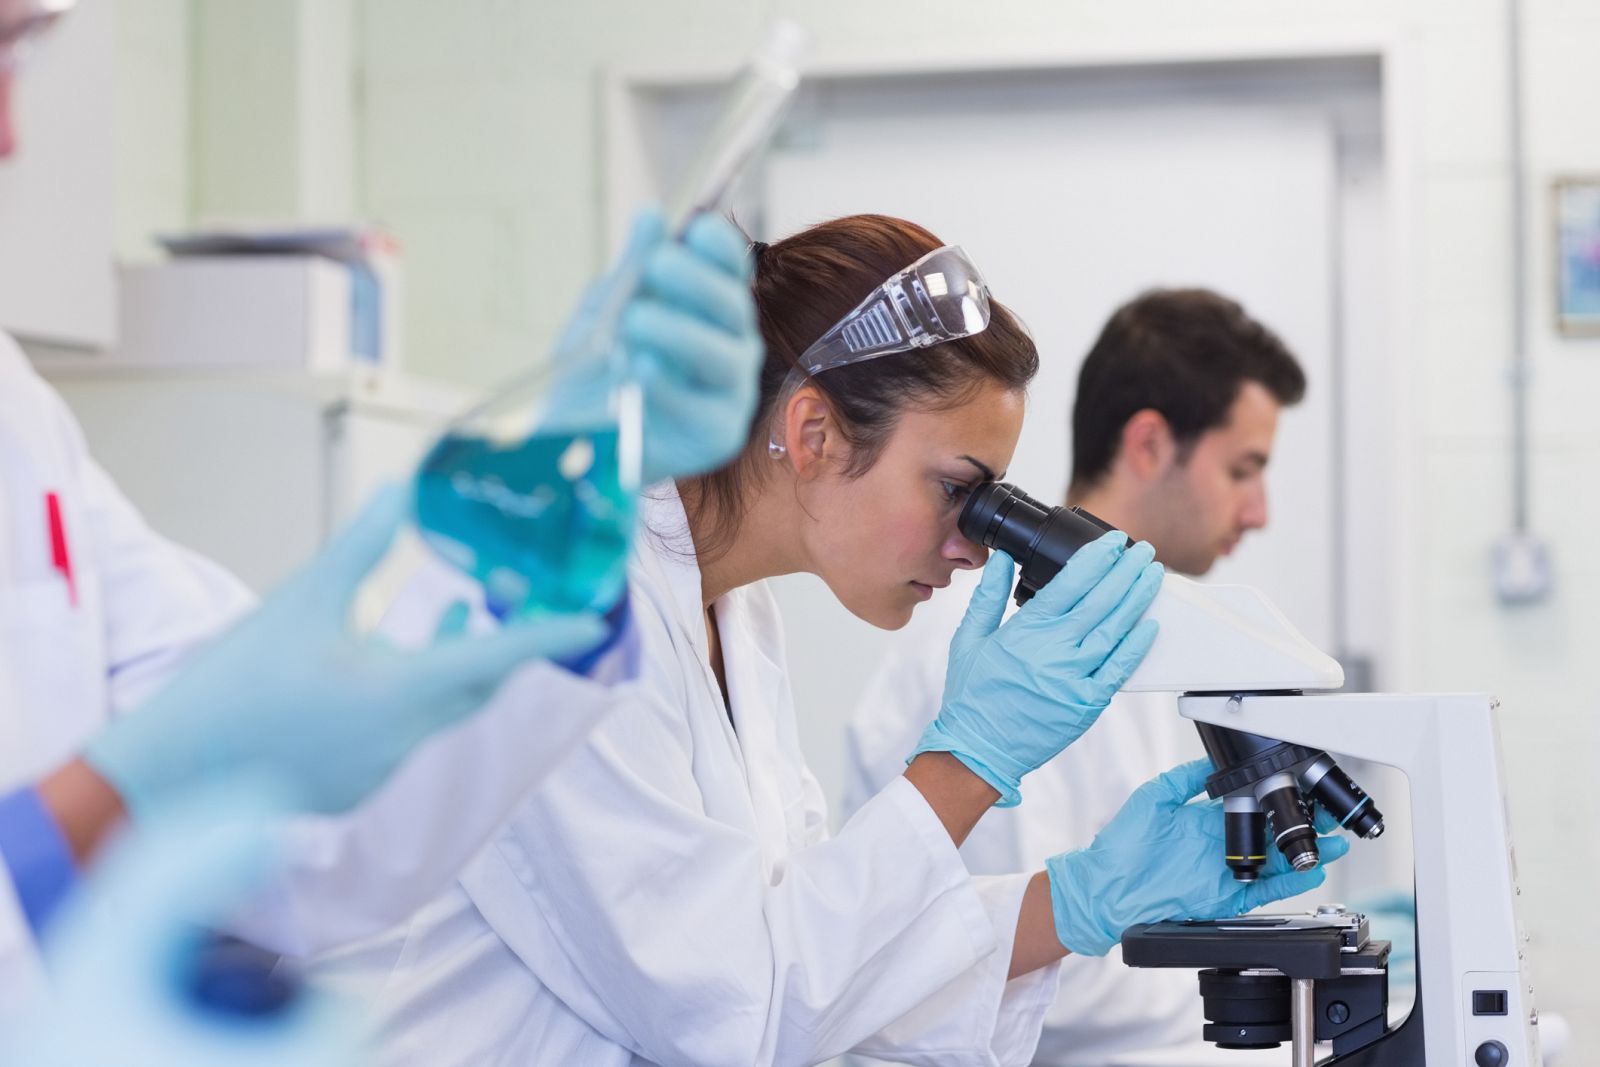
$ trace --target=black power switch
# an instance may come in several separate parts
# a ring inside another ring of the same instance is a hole
[[[1491,1040],[1480,1044],[1475,1052],[1474,1061],[1477,1067],[1507,1067],[1510,1061],[1509,1054],[1505,1046],[1498,1041]]]
[[[1494,1015],[1503,1016],[1507,1014],[1507,993],[1503,990],[1474,990],[1473,995],[1473,1016],[1485,1016]]]

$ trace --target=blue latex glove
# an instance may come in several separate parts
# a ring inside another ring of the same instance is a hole
[[[1061,944],[1075,954],[1101,956],[1119,942],[1124,931],[1136,924],[1169,920],[1229,918],[1321,886],[1326,876],[1322,866],[1307,872],[1294,872],[1275,848],[1258,881],[1236,882],[1224,859],[1224,819],[1221,801],[1188,802],[1204,791],[1206,779],[1213,769],[1208,759],[1182,765],[1142,785],[1089,846],[1050,859],[1046,865],[1051,889],[1056,931]],[[1341,835],[1318,839],[1323,866],[1348,853],[1349,841]]]
[[[1021,778],[1059,753],[1088,730],[1145,656],[1156,634],[1157,623],[1140,619],[1159,591],[1164,572],[1148,542],[1127,548],[1125,534],[1110,533],[1075,553],[1059,573],[1010,619],[1002,623],[1015,564],[1003,551],[993,554],[951,645],[942,709],[923,735],[914,754],[948,750],[1000,793],[1000,807],[1018,804]]]
[[[660,212],[650,210],[638,214],[618,266],[588,289],[557,345],[557,361],[568,361],[567,378],[558,384],[555,416],[596,409],[609,381],[609,366],[593,363],[593,354],[584,352],[597,315],[615,301],[614,287],[638,284],[622,315],[618,335],[644,393],[643,481],[647,484],[671,477],[684,477],[715,469],[734,457],[745,443],[758,398],[759,375],[764,353],[750,283],[753,268],[746,238],[729,220],[707,214],[694,219],[681,240],[669,238]]]
[[[50,980],[45,1002],[2,1036],[0,1062],[25,1067],[74,1067],[125,1064],[198,1067],[226,1064],[241,1067],[343,1067],[358,1062],[359,1031],[349,1010],[303,987],[281,1004],[257,1005],[250,1011],[220,1008],[215,982],[208,997],[200,995],[205,927],[217,924],[267,875],[271,858],[263,826],[281,807],[266,801],[267,783],[247,781],[206,789],[156,813],[112,849],[52,926],[44,949]]]
[[[598,644],[606,635],[603,623],[589,615],[533,618],[478,637],[447,632],[423,651],[399,651],[349,630],[351,604],[364,578],[381,561],[407,511],[404,493],[392,488],[381,492],[331,545],[245,619],[199,654],[168,686],[131,714],[117,719],[89,744],[83,757],[116,788],[134,814],[173,790],[250,771],[280,781],[302,809],[332,813],[351,808],[376,789],[419,743],[479,709],[513,670],[534,658],[567,656]],[[463,611],[446,612],[446,629],[458,630]]]

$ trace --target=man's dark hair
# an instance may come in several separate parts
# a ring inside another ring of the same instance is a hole
[[[1081,367],[1073,413],[1073,491],[1090,489],[1108,473],[1128,420],[1140,410],[1153,409],[1165,418],[1181,450],[1190,447],[1204,432],[1224,425],[1242,385],[1249,380],[1260,384],[1284,407],[1300,402],[1307,386],[1304,371],[1282,341],[1268,328],[1251,318],[1238,303],[1207,289],[1156,289],[1141,294],[1114,312]]]

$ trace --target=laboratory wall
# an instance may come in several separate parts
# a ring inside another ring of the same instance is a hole
[[[606,70],[732,64],[772,14],[791,14],[813,30],[820,59],[894,64],[1101,50],[1109,61],[1162,41],[1248,53],[1255,42],[1288,36],[1390,40],[1399,63],[1385,74],[1397,194],[1387,219],[1394,238],[1390,396],[1394,455],[1404,508],[1364,502],[1356,485],[1348,502],[1394,547],[1394,609],[1403,631],[1390,688],[1495,691],[1499,696],[1514,829],[1541,1007],[1562,1012],[1575,1026],[1578,1063],[1600,1048],[1599,924],[1589,896],[1600,877],[1600,801],[1591,785],[1600,755],[1600,675],[1588,671],[1600,642],[1600,558],[1591,549],[1600,518],[1599,341],[1562,339],[1554,330],[1548,185],[1556,176],[1599,172],[1600,10],[1589,0],[1529,0],[1525,7],[1527,273],[1521,280],[1530,305],[1531,528],[1551,546],[1555,585],[1543,602],[1509,608],[1496,601],[1489,548],[1511,525],[1512,184],[1505,4],[1499,0],[1361,0],[1286,5],[1274,0],[994,0],[981,6],[944,0],[908,5],[830,0],[782,3],[456,0],[354,0],[350,14],[349,137],[328,137],[317,113],[303,114],[301,136],[317,166],[345,167],[355,211],[391,225],[406,249],[408,368],[469,384],[488,384],[538,358],[584,279],[603,263],[601,85]],[[140,0],[151,16],[121,22],[119,247],[134,255],[149,228],[196,215],[196,154],[186,109],[170,106],[192,94],[180,55],[193,43],[195,2]]]
[[[152,234],[182,230],[191,219],[191,58],[192,4],[187,0],[139,0],[137,6],[124,3],[116,9],[116,252],[125,261],[140,261],[155,255]]]

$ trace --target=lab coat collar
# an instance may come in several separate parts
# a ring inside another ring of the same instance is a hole
[[[680,619],[685,620],[691,641],[703,658],[709,659],[709,647],[700,621],[704,613],[702,576],[685,509],[675,484],[670,480],[647,488],[641,495],[639,536],[642,542],[640,555],[656,560]],[[758,587],[764,588],[764,581],[732,590],[715,601],[719,629],[730,635],[735,630],[752,631],[750,612],[755,609],[748,601]],[[749,646],[759,651],[764,669],[782,673],[786,666],[767,640],[753,639]],[[775,608],[760,614],[772,616],[760,621],[768,626],[779,626]]]
[[[687,625],[687,620],[700,620],[704,613],[701,574],[686,512],[675,483],[669,480],[645,489],[640,498],[637,559],[647,566],[653,562],[670,595],[678,618],[686,621],[687,636],[702,659],[709,659],[709,647],[702,625]]]

